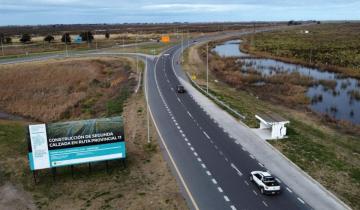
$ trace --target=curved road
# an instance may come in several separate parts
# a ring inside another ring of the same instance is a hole
[[[260,194],[258,189],[248,180],[248,174],[254,170],[267,170],[250,153],[245,150],[218,125],[189,94],[178,94],[175,87],[180,83],[178,78],[187,79],[180,66],[174,62],[178,60],[182,49],[181,45],[177,45],[167,50],[157,57],[141,55],[141,58],[147,62],[147,70],[144,78],[146,95],[151,115],[161,139],[162,146],[176,176],[181,186],[185,198],[192,209],[234,209],[311,209],[307,202],[288,188],[284,182],[281,183],[283,189],[281,194],[277,196],[265,196]],[[36,60],[43,60],[65,56],[62,55],[50,55],[35,57],[0,61],[0,63],[7,63],[28,62]],[[126,53],[107,53],[103,51],[93,51],[89,53],[81,53],[81,56],[94,55],[102,56],[111,55],[126,55]],[[197,39],[198,42],[209,40],[215,37],[208,36]],[[237,32],[225,32],[225,36],[240,34]],[[217,39],[223,35],[214,35]],[[128,56],[135,56],[131,52]]]
[[[299,200],[297,195],[284,190],[277,196],[264,196],[260,194],[258,189],[248,180],[250,171],[257,170],[266,170],[244,150],[219,127],[193,99],[189,94],[177,94],[176,87],[180,83],[174,72],[174,61],[175,52],[180,49],[181,44],[170,49],[154,60],[148,58],[147,79],[146,88],[148,92],[148,101],[152,116],[162,140],[164,146],[168,154],[179,180],[182,184],[188,201],[193,209],[292,209],[311,209],[308,205]]]

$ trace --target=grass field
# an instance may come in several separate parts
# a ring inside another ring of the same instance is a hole
[[[279,59],[294,63],[298,63],[310,66],[313,66],[332,71],[340,72],[344,75],[353,77],[360,78],[360,23],[325,23],[323,24],[305,26],[294,29],[289,29],[278,31],[259,33],[253,36],[249,35],[244,37],[245,43],[242,48],[247,51],[259,56],[270,57]]]
[[[146,34],[139,34],[123,33],[121,34],[111,34],[109,39],[106,39],[104,35],[94,35],[94,40],[90,43],[83,42],[81,43],[74,43],[74,41],[66,46],[61,41],[61,36],[59,35],[54,36],[55,40],[50,43],[43,41],[44,36],[39,36],[33,37],[31,43],[23,44],[18,41],[19,37],[13,37],[13,43],[4,45],[3,49],[0,53],[0,59],[11,58],[15,57],[32,55],[44,53],[64,52],[66,49],[70,51],[80,51],[116,47],[122,49],[122,45],[127,45],[136,43],[149,42],[153,42],[152,44],[141,47],[139,44],[139,48],[143,48],[143,53],[149,54],[153,54],[153,52],[145,49],[150,47],[153,48],[158,48],[168,44],[157,43],[157,40],[159,40],[163,34],[152,33]],[[178,42],[181,38],[179,34],[169,33],[171,43]],[[126,47],[125,49],[131,51],[134,47]],[[77,35],[71,35],[71,39],[74,40]],[[196,36],[198,33],[193,33],[188,36]]]
[[[246,117],[245,123],[251,127],[257,127],[258,124],[255,118],[256,113],[270,111],[280,114],[285,118],[291,120],[288,126],[288,134],[289,138],[281,141],[270,141],[273,146],[279,150],[291,160],[328,189],[336,194],[341,199],[355,209],[360,209],[360,204],[358,197],[360,190],[360,178],[359,174],[360,168],[360,148],[358,140],[360,139],[360,133],[352,134],[347,134],[340,129],[332,126],[329,126],[311,112],[303,110],[292,109],[278,103],[259,99],[256,94],[250,90],[245,89],[246,83],[239,86],[223,81],[223,77],[218,77],[219,74],[211,68],[210,81],[209,85],[211,93]],[[205,71],[206,67],[201,57],[198,53],[199,47],[193,47],[186,51],[184,56],[185,58],[184,68],[191,75],[197,75],[196,82],[201,85],[205,85]],[[218,71],[226,66],[216,62]],[[210,59],[216,59],[214,56]]]
[[[141,90],[136,94],[132,94],[136,84],[135,64],[133,60],[116,57],[108,58],[85,58],[39,62],[34,63],[2,66],[0,70],[1,74],[7,77],[1,77],[2,82],[15,83],[7,86],[7,90],[12,93],[1,92],[2,106],[0,110],[19,115],[27,117],[27,121],[18,121],[0,120],[0,191],[1,197],[0,206],[10,209],[187,209],[185,201],[180,193],[175,180],[162,156],[157,141],[157,134],[151,124],[151,143],[147,144],[146,115],[146,109],[144,96]],[[127,168],[123,168],[119,161],[109,161],[110,171],[106,172],[105,163],[92,164],[92,171],[89,173],[87,164],[75,166],[75,175],[72,179],[70,168],[66,167],[58,168],[56,181],[52,180],[51,170],[40,171],[38,185],[34,184],[27,160],[27,143],[25,139],[25,126],[32,123],[78,119],[87,119],[115,115],[123,115],[125,120],[125,133],[127,149]],[[21,78],[28,78],[20,82],[16,82]]]

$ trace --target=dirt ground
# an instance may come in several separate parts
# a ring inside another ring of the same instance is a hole
[[[56,179],[54,181],[50,170],[40,171],[38,177],[39,183],[35,185],[29,169],[27,157],[27,144],[25,138],[25,127],[30,122],[9,120],[0,120],[0,209],[137,209],[188,209],[185,200],[181,194],[176,181],[163,157],[157,140],[158,136],[151,124],[151,144],[147,144],[146,113],[144,94],[140,91],[136,94],[130,94],[124,105],[125,135],[127,151],[127,160],[125,169],[120,161],[109,161],[109,169],[107,173],[105,162],[93,163],[90,172],[87,164],[75,166],[73,179],[70,168],[65,167],[57,169]],[[83,119],[107,116],[106,102],[115,98],[124,87],[131,88],[137,85],[134,78],[132,61],[118,59],[116,63],[114,58],[96,58],[86,59],[82,58],[68,61],[64,60],[54,61],[48,64],[44,63],[26,64],[26,68],[22,69],[17,65],[0,67],[9,82],[17,80],[10,76],[12,71],[15,78],[28,78],[25,84],[12,84],[6,89],[11,90],[12,95],[2,92],[1,97],[6,96],[7,102],[2,104],[10,113],[25,116],[30,116],[32,123],[36,122],[40,119],[46,121],[54,121],[72,119]],[[29,112],[16,102],[22,97],[27,97],[26,105],[31,106],[40,105],[39,100],[46,104],[43,108],[47,110],[44,114],[41,110]],[[80,101],[73,99],[77,97],[66,97],[63,92],[72,85],[75,93],[83,96]],[[90,87],[94,78],[102,82],[110,78],[110,85],[102,86],[97,81],[95,87]],[[103,95],[97,98],[101,103],[88,103],[96,97],[91,92],[99,93],[103,91]],[[63,106],[57,105],[49,100],[57,100],[67,105],[68,113]],[[52,114],[51,109],[62,111],[67,114]],[[124,62],[129,62],[131,69],[126,72]],[[37,91],[29,91],[30,87]],[[42,68],[43,64],[49,68]],[[101,72],[114,72],[103,74]],[[116,75],[116,71],[122,72]],[[44,98],[38,97],[38,93]],[[33,78],[41,77],[37,80]],[[44,90],[42,94],[39,90]],[[62,82],[58,81],[60,77]]]

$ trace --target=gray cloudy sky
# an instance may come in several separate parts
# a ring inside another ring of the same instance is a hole
[[[299,19],[306,20],[310,19],[325,20],[360,20],[360,0],[303,0],[299,1],[289,0],[222,0],[202,0],[198,1],[182,0],[183,1],[147,0],[0,0],[0,25],[52,24],[61,23],[122,23],[126,22],[130,23],[139,22],[172,22],[176,21],[181,22],[236,21],[251,21],[258,20],[265,21]]]

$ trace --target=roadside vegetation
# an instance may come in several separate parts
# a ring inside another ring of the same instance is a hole
[[[187,209],[185,201],[180,193],[175,180],[161,154],[155,130],[151,124],[151,144],[147,144],[146,115],[146,108],[144,96],[141,89],[135,95],[134,90],[138,84],[136,72],[136,64],[133,60],[117,57],[108,57],[104,58],[81,58],[21,64],[4,65],[0,67],[2,89],[7,89],[0,92],[0,111],[24,117],[24,120],[0,120],[0,191],[1,197],[0,206],[10,209],[159,209]],[[25,137],[25,126],[35,123],[104,117],[123,115],[125,122],[125,132],[127,148],[127,168],[123,167],[120,161],[110,161],[108,173],[104,162],[93,163],[91,172],[89,172],[87,164],[75,165],[73,179],[69,167],[58,168],[55,182],[50,170],[42,170],[39,174],[39,183],[35,185],[27,160],[27,143]],[[139,68],[143,69],[142,63]]]
[[[320,117],[302,106],[311,102],[304,95],[305,87],[318,82],[331,88],[333,84],[327,81],[315,81],[297,74],[282,74],[272,77],[264,78],[255,71],[250,71],[246,74],[242,74],[238,67],[242,64],[237,62],[235,58],[221,58],[213,54],[209,55],[210,64],[209,89],[212,94],[246,117],[244,123],[253,128],[258,127],[258,123],[255,118],[256,113],[269,111],[277,113],[290,121],[288,128],[288,138],[280,141],[268,141],[275,147],[306,172],[350,206],[355,209],[360,208],[358,197],[360,193],[360,178],[359,174],[360,168],[360,149],[359,145],[360,133],[359,127],[355,127],[344,122],[335,122],[329,123],[328,119]],[[204,51],[204,46],[196,46],[185,51],[184,56],[185,60],[183,67],[189,74],[197,76],[195,82],[202,86],[206,86],[206,55]]]
[[[242,50],[249,52],[254,55],[262,57],[269,57],[293,63],[296,63],[340,73],[346,76],[354,77],[360,79],[360,23],[328,23],[313,25],[299,27],[291,29],[279,30],[271,32],[259,33],[255,35],[248,35],[243,37],[245,42],[242,46]]]

